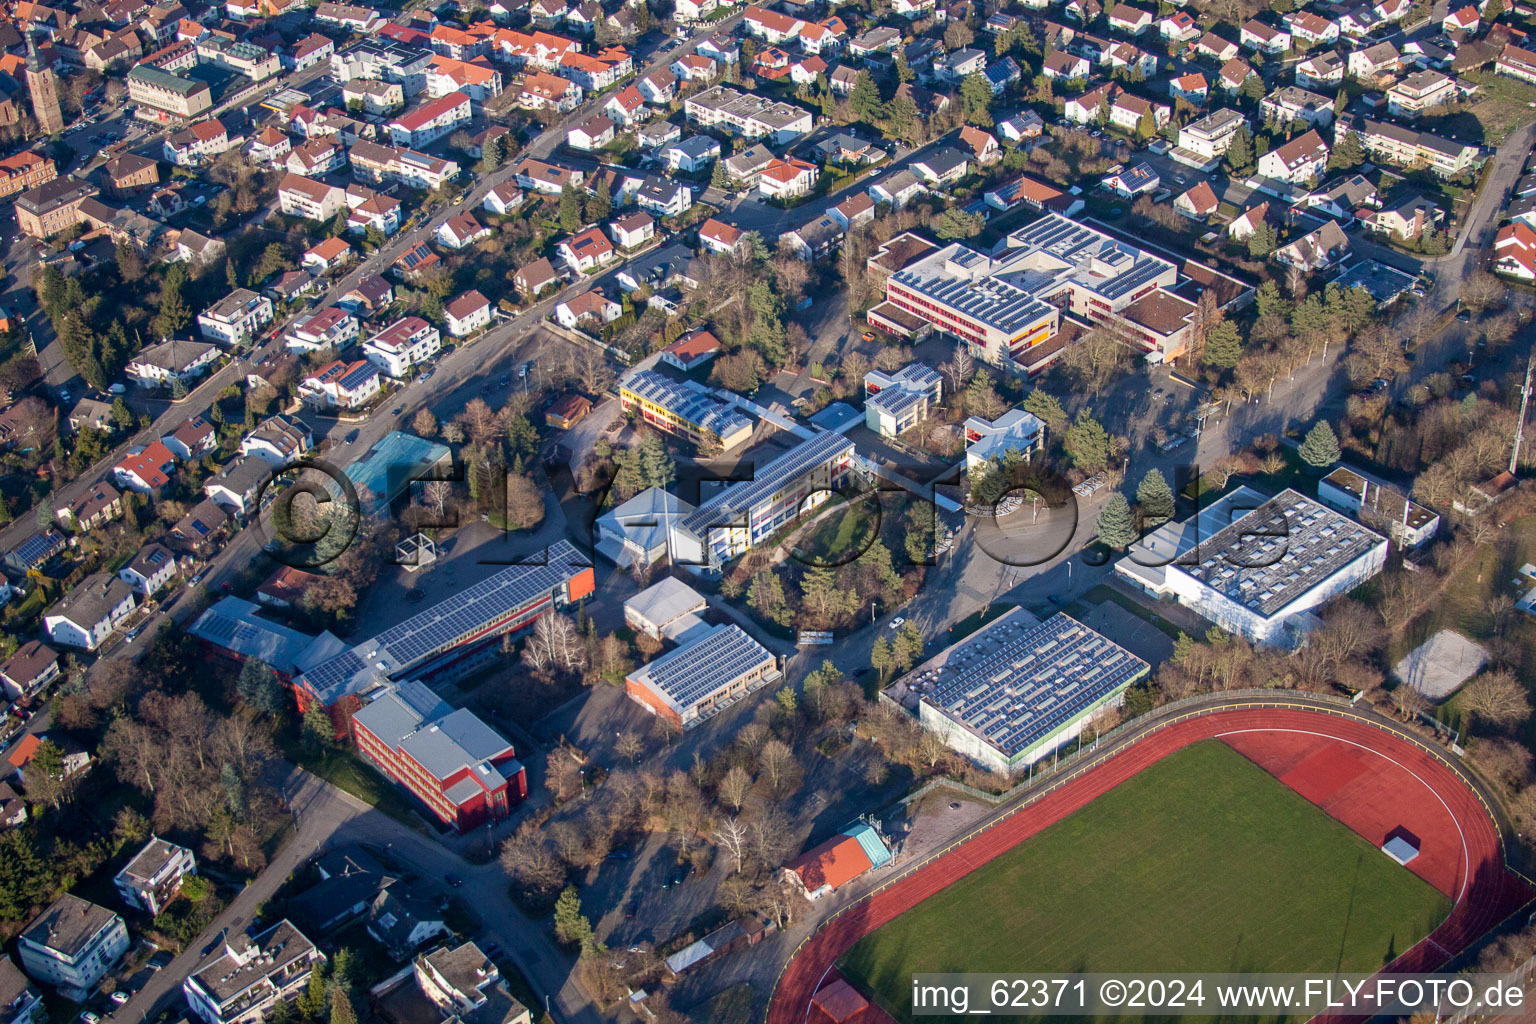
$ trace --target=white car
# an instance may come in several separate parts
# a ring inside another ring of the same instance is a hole
[[[907,621],[902,617],[898,616],[889,622],[889,628],[894,629],[898,629]]]
[[[119,1006],[127,1005],[131,997],[124,991],[118,990],[111,993],[109,997],[112,1002]]]

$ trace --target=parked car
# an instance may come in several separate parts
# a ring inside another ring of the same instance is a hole
[[[110,1000],[115,1004],[119,1006],[126,1005],[130,999],[130,994],[122,990],[116,990],[110,994]]]

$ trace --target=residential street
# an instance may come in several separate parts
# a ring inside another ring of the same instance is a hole
[[[551,1011],[562,1024],[600,1024],[604,1019],[571,973],[571,961],[554,946],[543,923],[528,919],[511,900],[505,875],[497,862],[477,865],[469,863],[433,839],[415,831],[306,772],[290,768],[285,784],[299,827],[267,867],[171,965],[153,975],[143,989],[107,1019],[117,1024],[141,1024],[179,1000],[182,980],[203,960],[202,950],[225,934],[240,934],[259,909],[304,862],[332,843],[373,845],[420,877],[419,883],[466,902],[485,924],[481,939],[498,943],[540,996],[548,996]],[[463,888],[453,889],[443,879],[450,873],[463,880]]]

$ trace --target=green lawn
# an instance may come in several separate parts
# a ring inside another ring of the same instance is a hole
[[[1213,739],[1170,756],[1053,826],[937,894],[856,944],[839,966],[899,1020],[913,1021],[909,1006],[912,974],[920,972],[1167,972],[1374,971],[1429,932],[1450,910],[1445,897],[1227,746]]]
[[[854,560],[872,544],[883,524],[884,512],[880,505],[881,494],[877,493],[854,495],[852,499],[842,494],[829,496],[826,509],[816,509],[811,515],[825,515],[805,532],[793,547],[794,553],[810,566],[839,566]]]

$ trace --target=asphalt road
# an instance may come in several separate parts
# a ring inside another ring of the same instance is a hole
[[[180,997],[182,981],[205,959],[201,951],[224,935],[239,935],[284,882],[309,859],[330,844],[368,844],[386,850],[387,856],[418,875],[417,884],[466,902],[484,923],[479,941],[496,941],[541,997],[547,996],[555,1019],[568,1024],[600,1024],[603,1020],[583,988],[575,981],[569,958],[554,946],[541,922],[528,918],[511,900],[507,880],[498,863],[472,865],[442,845],[308,773],[289,768],[284,787],[298,823],[297,830],[267,866],[231,903],[225,912],[168,967],[154,974],[141,991],[108,1018],[114,1022],[139,1024],[175,1004]],[[462,888],[450,888],[444,880],[450,873],[462,880]]]

